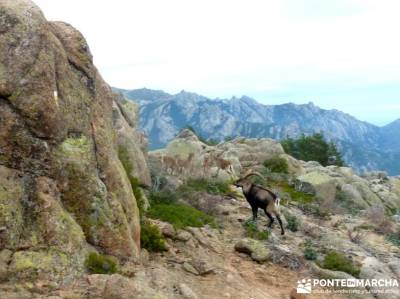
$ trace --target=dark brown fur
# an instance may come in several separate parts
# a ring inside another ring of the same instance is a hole
[[[262,176],[257,173],[250,173],[236,181],[235,186],[241,188],[244,195],[246,199],[249,203],[252,209],[253,217],[253,221],[257,220],[258,213],[258,209],[261,208],[266,214],[270,221],[269,222],[268,227],[272,227],[274,221],[273,214],[278,221],[280,225],[281,230],[281,234],[284,235],[284,231],[282,221],[280,217],[279,208],[279,199],[277,195],[272,192],[272,191],[258,185],[253,184],[248,178],[252,175]]]

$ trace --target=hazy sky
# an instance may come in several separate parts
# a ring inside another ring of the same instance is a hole
[[[274,104],[287,102],[304,103],[311,101],[323,108],[335,108],[349,113],[361,119],[380,125],[400,118],[400,37],[399,0],[196,0],[115,0],[111,1],[91,0],[35,0],[49,20],[63,20],[78,28],[86,37],[94,57],[95,63],[104,77],[112,86],[130,89],[145,87],[164,90],[173,93],[183,90],[196,92],[214,98],[248,95],[265,104]]]

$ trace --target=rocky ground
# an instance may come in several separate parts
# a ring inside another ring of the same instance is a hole
[[[293,207],[287,209],[302,220],[298,232],[287,231],[286,235],[281,236],[276,225],[267,241],[259,241],[246,238],[243,223],[248,219],[251,212],[246,201],[219,196],[211,196],[211,200],[218,200],[218,207],[215,214],[219,225],[215,229],[208,226],[200,228],[187,228],[183,230],[175,230],[173,226],[165,222],[153,220],[167,239],[168,251],[163,253],[149,253],[143,249],[140,260],[125,264],[119,274],[109,275],[94,274],[85,276],[57,287],[50,282],[40,281],[35,283],[5,284],[1,286],[3,298],[231,298],[289,298],[299,279],[313,277],[347,277],[344,273],[321,269],[314,263],[304,259],[303,251],[306,240],[311,240],[313,246],[321,255],[331,248],[344,253],[362,265],[360,277],[390,277],[399,279],[400,248],[393,245],[371,229],[364,229],[361,241],[351,242],[348,233],[348,228],[370,223],[367,218],[347,215],[334,215],[328,221],[306,216],[301,210]],[[258,222],[259,229],[265,229],[266,220],[263,215]],[[313,294],[306,298],[326,298],[326,295]],[[398,294],[391,297],[386,294],[377,298],[398,298]],[[333,298],[349,298],[338,294],[329,296]],[[350,298],[374,298],[367,294],[360,297],[354,296]],[[303,298],[297,295],[292,298]],[[18,292],[18,287],[24,290]]]

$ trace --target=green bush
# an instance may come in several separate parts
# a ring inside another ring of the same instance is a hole
[[[243,225],[245,229],[245,231],[246,237],[247,237],[260,240],[267,240],[269,236],[269,232],[267,231],[262,231],[258,230],[257,225],[255,222],[251,221],[245,221]]]
[[[391,234],[387,236],[387,240],[389,241],[393,244],[400,247],[400,230],[399,230],[395,233]]]
[[[287,221],[287,227],[289,230],[293,232],[297,232],[298,230],[299,225],[299,221],[297,217],[293,215],[287,214],[286,213],[285,217]]]
[[[161,252],[166,250],[166,247],[165,240],[160,231],[158,227],[154,225],[147,221],[143,221],[141,224],[141,246],[151,252]]]
[[[338,252],[334,251],[330,251],[325,257],[321,265],[323,268],[336,271],[340,271],[345,272],[355,277],[359,277],[360,272],[360,268],[353,264],[353,262],[348,258],[342,254]]]
[[[96,252],[91,252],[87,258],[85,262],[86,267],[90,273],[99,274],[111,274],[116,273],[118,269],[118,265],[117,261],[113,258],[109,256],[103,255]]]
[[[150,218],[154,218],[169,222],[177,229],[181,229],[189,226],[192,227],[201,227],[207,224],[211,225],[212,227],[216,227],[216,224],[214,218],[190,206],[182,204],[174,203],[168,203],[154,202],[151,206],[147,213]]]
[[[291,200],[302,204],[307,204],[311,203],[315,201],[315,196],[301,192],[297,191],[294,187],[290,186],[287,182],[281,182],[279,185],[283,192],[287,193],[290,197]]]
[[[336,161],[333,165],[342,166],[344,165],[341,153],[338,150],[336,146],[333,142],[327,142],[324,138],[323,134],[317,133],[310,136],[306,136],[303,134],[300,138],[295,140],[291,138],[282,141],[281,143],[286,153],[298,159],[306,161],[317,161],[323,165],[323,166],[327,166],[329,163],[329,157],[333,156],[336,157]]]
[[[306,260],[316,260],[317,258],[317,253],[312,247],[312,245],[310,241],[306,241],[305,246],[304,252],[304,256]]]
[[[176,191],[172,191],[168,189],[164,189],[166,190],[154,191],[150,192],[149,199],[151,204],[160,203],[175,203],[178,199],[179,197],[177,192]]]
[[[186,183],[178,188],[178,192],[182,193],[199,192],[203,191],[211,194],[222,195],[226,194],[230,192],[230,183],[228,182],[222,182],[212,181],[204,179],[189,179]]]
[[[268,159],[263,162],[264,167],[268,169],[270,172],[277,173],[283,173],[287,174],[288,172],[288,165],[287,161],[283,158],[278,157],[275,157]]]

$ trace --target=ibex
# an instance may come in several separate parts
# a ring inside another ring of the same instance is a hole
[[[279,207],[280,203],[280,198],[274,193],[272,191],[258,185],[252,183],[248,178],[253,175],[256,175],[264,179],[262,175],[256,172],[248,172],[242,177],[237,180],[234,184],[237,187],[241,188],[244,195],[246,199],[250,205],[252,209],[253,217],[253,221],[257,221],[258,209],[260,208],[264,210],[270,221],[269,222],[268,227],[272,227],[274,221],[273,214],[277,219],[281,229],[281,235],[284,235],[284,231],[281,218],[280,217]]]

